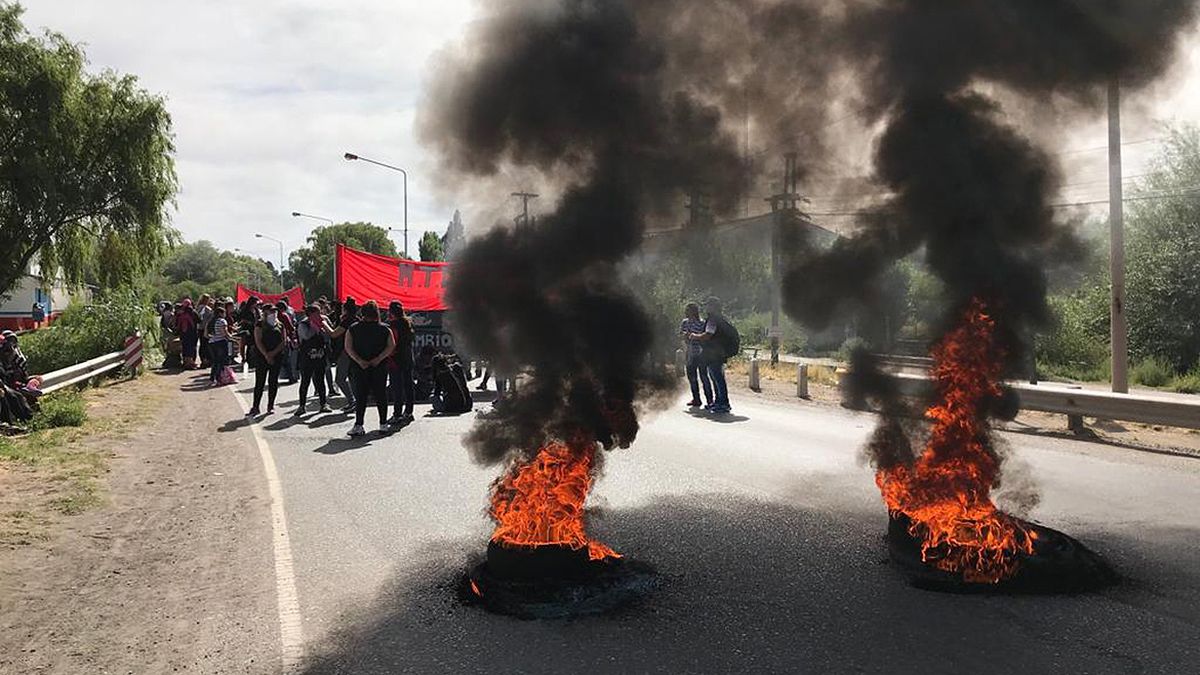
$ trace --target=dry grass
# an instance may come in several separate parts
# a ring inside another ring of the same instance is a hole
[[[768,361],[760,361],[760,377],[766,381],[795,384],[797,376],[797,364],[781,362],[775,366]],[[835,386],[839,383],[834,368],[828,366],[814,365],[808,365],[809,384],[828,386]],[[749,363],[746,359],[730,360],[727,366],[727,377],[731,380],[736,378],[740,381],[748,381]]]

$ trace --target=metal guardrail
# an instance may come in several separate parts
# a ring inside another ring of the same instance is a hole
[[[41,390],[45,393],[51,393],[123,367],[125,363],[125,351],[117,351],[56,371],[47,374],[42,377],[42,386]]]
[[[144,341],[140,333],[127,338],[123,350],[100,356],[78,364],[42,375],[41,391],[48,394],[85,381],[121,368],[128,368],[132,373],[142,364]]]
[[[1049,384],[1006,383],[1006,387],[1017,394],[1020,409],[1129,422],[1195,429],[1200,429],[1200,398],[1194,401],[1141,394],[1120,394]],[[917,395],[928,393],[933,380],[925,376],[900,373],[890,376],[898,381],[902,392]]]

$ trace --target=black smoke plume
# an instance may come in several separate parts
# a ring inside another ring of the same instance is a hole
[[[892,197],[866,219],[864,229],[827,252],[800,256],[784,278],[785,309],[800,321],[821,326],[842,311],[869,306],[880,295],[880,277],[899,258],[921,250],[929,269],[943,281],[948,292],[946,322],[954,321],[972,298],[983,298],[1000,329],[998,344],[1013,374],[1027,354],[1029,336],[1048,323],[1047,269],[1072,259],[1078,250],[1069,224],[1050,205],[1062,178],[1050,153],[1005,123],[1002,107],[986,92],[1005,89],[1024,105],[1073,112],[1084,106],[1101,111],[1108,84],[1115,79],[1131,91],[1161,75],[1174,59],[1181,32],[1195,22],[1196,4],[1193,0],[965,0],[950,3],[933,0],[884,0],[853,4],[840,29],[846,64],[860,74],[867,124],[883,124],[874,159],[876,176]],[[860,396],[873,395],[891,410],[895,393],[882,385],[869,360],[861,360],[853,388]],[[885,465],[897,459],[877,452],[874,459]]]
[[[489,4],[491,12],[466,48],[457,54],[433,91],[421,125],[449,168],[470,176],[493,176],[509,167],[533,168],[568,185],[553,212],[515,227],[500,227],[471,242],[458,257],[447,297],[456,314],[455,330],[472,355],[486,359],[502,374],[530,373],[515,394],[478,422],[466,440],[478,462],[495,463],[511,456],[531,456],[549,440],[598,442],[607,448],[630,445],[637,433],[637,403],[673,385],[648,359],[654,328],[632,293],[619,279],[617,264],[640,246],[647,220],[669,211],[692,185],[707,185],[719,211],[729,211],[744,187],[736,140],[725,132],[717,105],[693,95],[670,71],[669,51],[662,34],[647,29],[637,12],[659,3],[613,0],[524,0]]]

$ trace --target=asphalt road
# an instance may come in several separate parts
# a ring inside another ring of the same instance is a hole
[[[591,532],[621,552],[657,566],[664,584],[650,599],[612,615],[567,621],[520,621],[458,604],[450,587],[471,558],[481,554],[491,528],[484,514],[488,485],[499,469],[473,465],[459,439],[475,417],[432,418],[419,406],[417,422],[392,437],[349,440],[347,418],[338,415],[293,420],[295,386],[282,392],[279,414],[260,423],[279,469],[295,562],[309,672],[605,672],[1194,673],[1200,661],[1200,461],[1028,434],[1004,434],[1012,456],[1001,503],[1044,524],[1066,531],[1104,554],[1128,579],[1116,589],[1074,597],[991,597],[946,595],[915,589],[885,562],[885,515],[869,469],[858,460],[873,417],[826,406],[734,396],[735,416],[721,423],[672,409],[649,419],[634,448],[609,453],[602,478],[593,490]]]

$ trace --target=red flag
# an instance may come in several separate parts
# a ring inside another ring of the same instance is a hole
[[[448,309],[445,303],[443,294],[445,274],[450,264],[443,262],[421,262],[395,258],[360,251],[338,244],[336,251],[336,297],[342,299],[353,296],[359,304],[371,299],[385,307],[392,300],[399,300],[407,311],[439,311]]]
[[[289,306],[294,310],[302,310],[305,305],[303,289],[297,286],[280,294],[269,294],[250,289],[245,287],[239,283],[236,289],[236,300],[239,304],[252,296],[257,298],[261,301],[273,304],[277,303],[281,299],[287,300]]]

